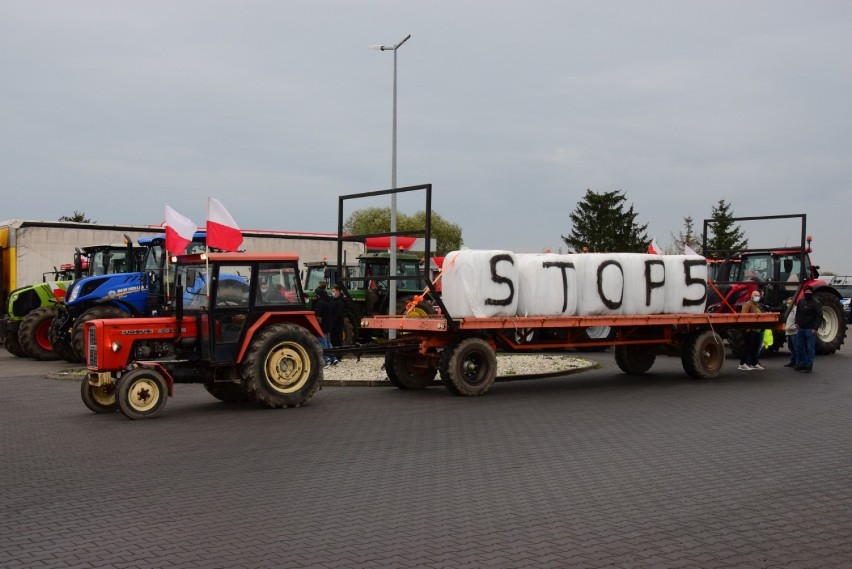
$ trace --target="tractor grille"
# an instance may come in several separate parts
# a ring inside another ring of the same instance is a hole
[[[87,367],[91,369],[97,369],[98,365],[98,356],[97,333],[96,326],[92,325],[88,327],[87,358]]]

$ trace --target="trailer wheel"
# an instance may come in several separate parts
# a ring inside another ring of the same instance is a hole
[[[113,382],[106,385],[96,386],[92,386],[86,378],[81,383],[81,398],[87,408],[95,413],[110,413],[114,412],[119,408],[116,399],[116,386]]]
[[[479,338],[465,338],[452,345],[444,350],[441,367],[441,379],[446,388],[455,395],[466,396],[476,396],[485,394],[494,382],[496,377],[497,362],[495,353],[491,346],[484,340]]]
[[[231,382],[208,382],[204,384],[205,389],[215,398],[223,402],[246,402],[252,400],[251,396],[242,384]]]
[[[168,396],[168,386],[165,378],[157,371],[145,368],[137,368],[127,373],[118,380],[116,387],[116,397],[119,409],[127,417],[131,419],[147,419],[155,417],[162,412],[165,407]]]
[[[9,332],[5,335],[4,345],[7,350],[13,355],[19,357],[26,357],[27,355],[20,343],[17,333]]]
[[[245,357],[241,372],[246,389],[256,403],[272,408],[297,407],[308,401],[319,388],[322,377],[322,350],[317,339],[305,328],[292,324],[278,324],[269,327],[259,333],[252,343]]]
[[[84,324],[90,320],[105,319],[130,318],[132,316],[116,306],[110,305],[99,305],[88,309],[76,320],[73,326],[71,346],[74,354],[74,361],[79,362],[85,361],[85,349]]]
[[[385,369],[389,380],[395,387],[405,390],[422,390],[429,386],[434,380],[438,370],[432,365],[429,359],[414,351],[390,350],[385,354]]]
[[[814,292],[814,297],[819,301],[822,307],[822,322],[816,334],[816,353],[822,355],[832,354],[839,350],[845,339],[847,330],[845,315],[842,304],[836,296],[828,292]]]
[[[626,373],[632,375],[642,375],[652,367],[657,355],[646,346],[638,345],[616,345],[614,351],[615,361],[619,368]]]
[[[48,306],[32,310],[22,321],[18,334],[19,341],[26,354],[40,361],[50,361],[59,359],[59,356],[52,348],[48,333],[52,323],[57,314],[57,306]]]
[[[719,376],[725,357],[725,350],[721,336],[710,330],[695,331],[687,335],[682,347],[681,359],[684,369],[689,376],[696,379],[712,379]]]

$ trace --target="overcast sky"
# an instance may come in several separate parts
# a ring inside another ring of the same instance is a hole
[[[503,1],[205,0],[85,1],[0,0],[0,218],[55,219],[79,209],[102,224],[160,224],[166,203],[203,226],[208,195],[220,199],[243,229],[336,232],[338,195],[390,188],[393,54],[369,49],[370,44],[392,45],[412,33],[398,53],[398,186],[433,183],[433,210],[461,226],[466,247],[528,252],[564,248],[560,235],[570,232],[569,215],[586,191],[623,190],[652,237],[663,247],[683,228],[683,217],[692,215],[698,229],[720,198],[730,202],[737,216],[807,213],[816,264],[840,274],[852,274],[852,112],[852,3],[845,1]],[[774,232],[761,247],[798,242],[799,227]],[[399,210],[413,215],[424,200],[400,199]],[[362,206],[388,206],[388,199]]]

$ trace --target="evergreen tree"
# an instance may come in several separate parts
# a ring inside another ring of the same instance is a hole
[[[345,232],[355,235],[385,233],[390,232],[390,208],[371,207],[354,211],[346,220],[343,227]],[[442,256],[453,250],[458,250],[463,243],[461,226],[447,221],[435,212],[431,213],[431,238],[435,240],[436,246],[432,254],[436,256]],[[397,231],[403,231],[423,230],[425,226],[425,211],[420,211],[411,216],[398,212],[397,217]]]
[[[734,215],[732,206],[723,199],[720,199],[717,205],[713,207],[708,228],[707,244],[705,254],[711,257],[724,257],[726,251],[740,251],[747,248],[748,242],[740,226],[733,222]]]
[[[85,213],[75,210],[71,216],[63,216],[58,219],[58,221],[64,221],[84,223],[98,223],[94,221],[87,218]]]
[[[568,236],[562,235],[562,239],[571,250],[578,252],[646,252],[650,240],[646,233],[648,224],[640,225],[636,223],[637,214],[632,204],[625,212],[626,195],[620,191],[597,193],[587,189],[586,193],[569,217],[572,224],[571,232]]]
[[[702,236],[696,233],[694,227],[694,220],[690,215],[684,218],[684,227],[678,235],[671,234],[673,241],[672,245],[665,251],[669,254],[684,254],[685,246],[688,246],[698,254],[702,254]]]

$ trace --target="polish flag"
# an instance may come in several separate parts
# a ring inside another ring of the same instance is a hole
[[[652,239],[652,242],[649,244],[648,249],[648,253],[651,254],[657,254],[657,255],[661,254],[661,252],[657,244],[656,243],[655,239]]]
[[[192,240],[197,227],[190,219],[180,214],[166,204],[165,207],[165,230],[166,238],[165,247],[168,252],[180,255],[185,253],[186,247]]]
[[[228,211],[219,200],[209,197],[208,201],[207,224],[207,246],[225,251],[237,251],[243,240],[242,235],[234,219]]]
[[[688,244],[684,244],[684,254],[687,255],[697,255],[697,252],[691,248]]]

